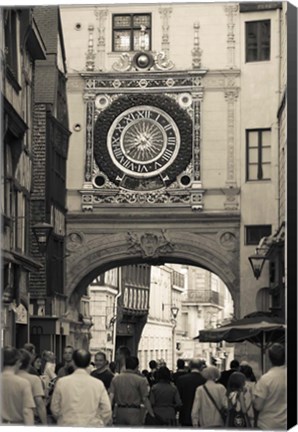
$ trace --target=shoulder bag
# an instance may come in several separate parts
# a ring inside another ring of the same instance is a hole
[[[227,409],[224,407],[223,407],[220,409],[217,405],[214,399],[210,393],[205,385],[201,386],[203,387],[211,401],[212,401],[214,405],[220,414],[225,425],[226,422],[227,416]]]

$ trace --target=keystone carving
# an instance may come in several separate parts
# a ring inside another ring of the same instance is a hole
[[[135,254],[141,252],[143,258],[149,258],[157,257],[163,253],[167,253],[171,252],[174,248],[174,246],[168,238],[165,230],[162,230],[161,233],[148,232],[144,233],[138,233],[128,232],[127,238],[130,245],[128,249],[129,252]]]

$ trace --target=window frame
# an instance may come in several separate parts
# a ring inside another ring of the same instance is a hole
[[[152,50],[152,13],[115,13],[117,14],[112,14],[112,52],[114,53],[129,52],[134,52],[139,51],[134,48],[134,30],[138,30],[139,28],[133,26],[133,18],[136,16],[149,16],[150,20],[150,27],[147,29],[150,31],[149,36],[149,49],[144,51],[148,52]],[[125,50],[115,50],[115,39],[114,32],[121,30],[130,30],[130,47],[129,51]],[[120,17],[121,16],[130,16],[131,23],[129,28],[127,27],[118,27],[116,28],[114,23],[116,17]]]
[[[245,21],[245,63],[252,63],[257,62],[270,61],[271,59],[271,33],[272,35],[271,28],[271,19],[262,19],[264,20],[259,20]],[[261,33],[261,24],[257,28],[257,35],[256,39],[257,45],[256,59],[250,60],[248,58],[248,30],[249,24],[254,24],[258,23],[259,24],[263,23],[265,22],[269,22],[269,53],[268,58],[263,58],[265,59],[260,58],[262,49],[261,47],[263,39],[262,40]]]
[[[6,76],[17,93],[22,89],[19,83],[19,65],[20,61],[19,56],[19,19],[17,10],[11,9],[6,11],[6,15],[4,18],[4,37],[6,72]]]
[[[248,246],[257,246],[259,243],[261,239],[261,238],[270,236],[272,233],[272,225],[270,224],[257,224],[253,225],[245,225],[245,245]],[[248,239],[248,235],[249,229],[260,229],[258,230],[265,229],[265,228],[268,229],[268,233],[263,232],[260,236],[259,240],[257,241],[256,242]],[[270,228],[270,233],[269,231]]]
[[[246,182],[263,181],[270,181],[272,177],[267,178],[261,177],[261,173],[263,165],[272,165],[272,161],[270,157],[270,162],[262,162],[262,158],[263,154],[262,151],[264,148],[272,148],[270,140],[270,146],[262,146],[262,132],[271,132],[271,128],[255,128],[253,129],[246,129]],[[257,147],[258,155],[257,162],[253,163],[249,161],[249,150],[254,147],[249,147],[249,134],[252,132],[258,132],[258,142]],[[257,165],[257,178],[249,178],[249,167],[253,165]]]

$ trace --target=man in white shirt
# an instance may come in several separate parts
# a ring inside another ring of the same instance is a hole
[[[97,427],[108,425],[111,421],[112,412],[109,398],[103,383],[99,380],[89,375],[86,368],[90,365],[91,353],[83,349],[73,351],[73,359],[75,370],[72,374],[61,378],[57,381],[52,398],[51,405],[51,411],[53,415],[57,420],[58,426]]]
[[[259,379],[254,389],[254,407],[258,412],[257,427],[264,430],[287,430],[286,378],[285,350],[282,344],[274,343],[269,350],[269,358],[273,367]]]
[[[16,374],[21,364],[19,351],[12,347],[4,347],[2,350],[3,371],[1,375],[1,389],[2,393],[1,404],[1,423],[25,425],[34,425],[33,409],[35,408],[35,404],[33,398],[30,383]]]

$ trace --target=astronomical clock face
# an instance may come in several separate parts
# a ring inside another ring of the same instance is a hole
[[[129,97],[123,96],[115,101],[99,115],[95,123],[94,136],[94,156],[99,169],[115,184],[125,189],[134,190],[154,190],[162,188],[171,184],[190,162],[192,154],[192,120],[185,111],[181,109],[175,101],[165,96],[153,95],[130,95]]]
[[[146,105],[142,105],[128,109],[118,116],[113,123],[108,134],[107,145],[111,158],[116,166],[125,173],[130,176],[138,178],[149,178],[159,174],[166,170],[174,161],[178,153],[180,146],[180,133],[173,119],[164,111],[156,107]]]

